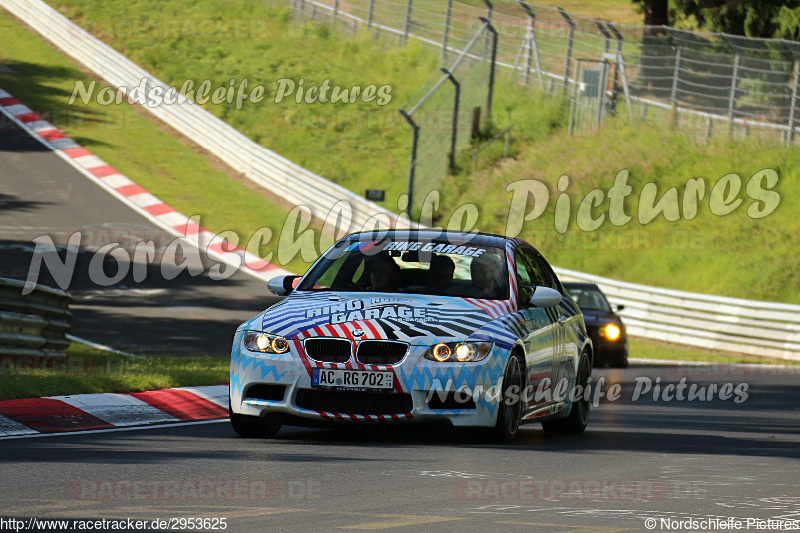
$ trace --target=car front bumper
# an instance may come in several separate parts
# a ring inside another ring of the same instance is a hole
[[[385,366],[354,363],[321,363],[306,357],[301,341],[290,341],[290,351],[284,354],[257,353],[245,349],[242,340],[244,332],[239,330],[234,338],[231,361],[230,394],[232,412],[243,415],[273,417],[277,419],[298,418],[311,422],[373,422],[380,423],[445,422],[455,426],[492,427],[496,422],[502,376],[510,351],[495,344],[487,357],[481,361],[469,363],[441,363],[422,358],[429,345],[411,345],[405,357],[398,364]],[[388,392],[332,390],[312,387],[313,368],[389,371],[394,372],[394,390]]]

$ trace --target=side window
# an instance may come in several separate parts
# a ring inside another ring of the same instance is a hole
[[[517,281],[519,286],[531,285],[531,280],[530,275],[525,265],[525,261],[522,254],[518,251],[516,255],[516,271]]]
[[[537,286],[550,286],[547,281],[546,273],[542,271],[541,264],[534,250],[527,248],[517,249],[517,267],[522,266],[526,272],[527,276],[527,280],[526,285]]]
[[[515,253],[515,264],[517,281],[519,288],[519,302],[523,307],[532,294],[532,289],[523,288],[525,286],[534,286],[541,285],[540,280],[540,275],[536,267],[536,263],[532,250],[525,248],[518,248]]]
[[[542,255],[537,252],[534,257],[534,260],[537,266],[537,270],[540,274],[541,283],[539,285],[555,289],[560,291],[559,285],[552,269]]]

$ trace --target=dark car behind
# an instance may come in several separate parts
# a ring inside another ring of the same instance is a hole
[[[625,326],[602,292],[596,284],[586,283],[564,282],[563,286],[578,305],[584,316],[586,327],[595,348],[594,366],[602,367],[607,364],[613,367],[623,368],[628,366],[628,346]],[[621,310],[623,306],[618,306],[616,310]]]

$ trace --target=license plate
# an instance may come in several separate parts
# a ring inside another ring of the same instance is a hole
[[[394,373],[390,371],[371,371],[336,369],[326,369],[316,368],[312,370],[312,386],[322,388],[348,389],[359,390],[389,390],[394,388]]]

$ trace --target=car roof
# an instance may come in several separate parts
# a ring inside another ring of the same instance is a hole
[[[455,244],[467,244],[503,248],[508,241],[520,245],[525,241],[494,234],[484,233],[475,233],[448,231],[442,231],[426,229],[419,230],[413,229],[406,230],[382,230],[354,233],[344,238],[352,241],[393,240],[432,242],[445,242]]]
[[[565,281],[561,283],[567,289],[571,288],[580,289],[593,289],[602,292],[598,285],[593,283],[579,282],[567,282]]]

